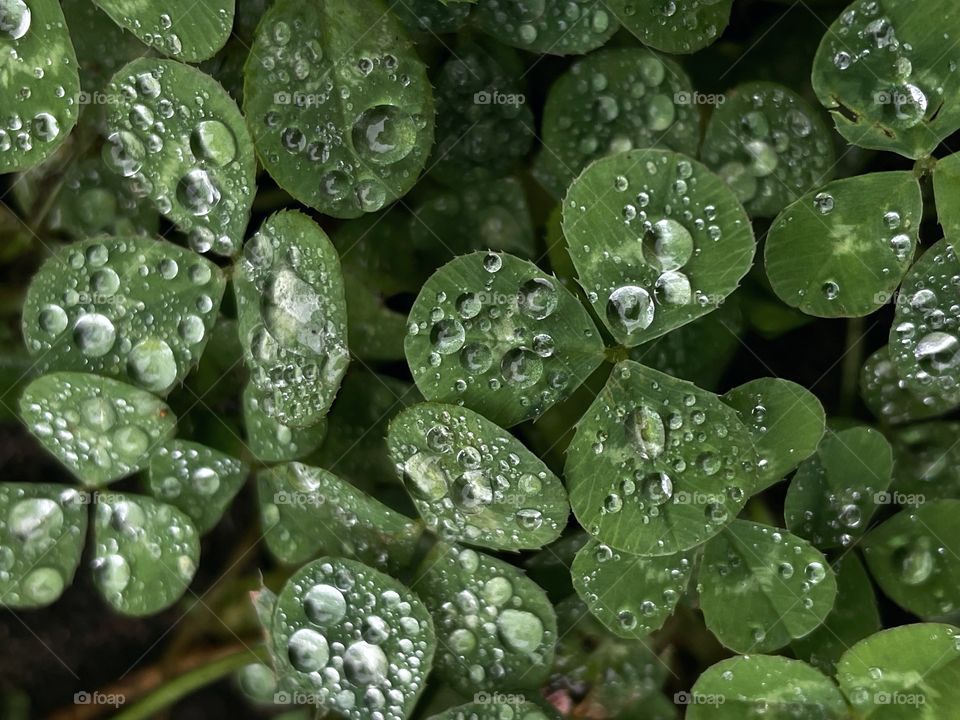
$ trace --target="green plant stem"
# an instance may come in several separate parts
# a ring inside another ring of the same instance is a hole
[[[115,720],[138,720],[150,718],[165,708],[201,688],[225,677],[249,663],[266,660],[266,648],[257,645],[254,649],[244,648],[192,669],[162,684],[133,705],[123,710],[114,716]]]
[[[842,361],[841,372],[842,372],[839,411],[842,415],[851,415],[854,410],[858,388],[859,373],[863,362],[863,346],[864,322],[863,318],[850,318],[847,322],[846,330],[845,349]]]

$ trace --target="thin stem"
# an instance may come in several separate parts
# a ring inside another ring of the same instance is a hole
[[[266,659],[266,649],[259,645],[256,650],[244,648],[186,672],[162,684],[135,704],[123,710],[114,716],[115,720],[143,720],[153,717],[158,713],[184,697],[207,685],[216,682],[248,664]]]
[[[856,401],[860,370],[863,363],[863,348],[864,322],[863,318],[851,318],[847,320],[845,346],[845,351],[843,357],[841,371],[841,387],[839,409],[842,415],[852,415]]]

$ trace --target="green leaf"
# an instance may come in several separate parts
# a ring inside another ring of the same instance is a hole
[[[109,493],[98,495],[94,519],[95,556],[92,561],[95,585],[108,604],[122,614],[136,616],[155,614],[171,605],[183,595],[196,571],[200,555],[199,533],[188,517],[172,506],[149,497],[130,494]]]
[[[153,449],[173,437],[177,421],[166,404],[147,392],[115,380],[81,373],[60,372],[41,376],[27,385],[20,399],[20,413],[29,430],[49,452],[68,468],[85,486],[96,487],[112,482],[145,468]]]
[[[611,634],[592,615],[578,596],[574,595],[556,605],[559,636],[554,667],[549,687],[567,692],[552,697],[563,699],[570,696],[580,699],[578,706],[584,708],[602,708],[612,718],[637,717],[646,720],[676,720],[675,708],[668,701],[666,712],[657,699],[663,696],[658,692],[670,669],[659,657],[649,642],[622,639]]]
[[[416,549],[421,530],[413,521],[391,510],[363,492],[325,470],[296,463],[289,463],[257,472],[257,482],[261,517],[267,546],[275,557],[286,564],[297,564],[322,554],[348,556],[383,570],[398,573],[408,566]]]
[[[0,16],[0,42],[3,58],[0,62],[0,94],[4,99],[4,126],[0,131],[0,174],[24,170],[39,164],[54,153],[63,143],[77,122],[79,111],[78,101],[80,85],[76,55],[58,0],[4,0]]]
[[[480,689],[505,690],[538,687],[546,680],[552,665],[557,634],[557,623],[554,609],[543,590],[512,565],[471,549],[437,544],[424,560],[413,587],[430,610],[438,633],[440,649],[436,657],[436,674],[464,695]]]
[[[615,366],[609,380],[578,424],[568,451],[564,473],[574,513],[582,526],[600,541],[625,552],[645,556],[664,556],[693,548],[714,535],[734,519],[757,484],[754,449],[749,432],[735,412],[712,393],[627,360]]]
[[[391,455],[408,491],[427,525],[449,540],[458,540],[485,547],[510,550],[539,548],[556,539],[566,525],[569,509],[566,494],[560,481],[545,464],[506,431],[477,413],[457,406],[422,402],[402,411],[391,420],[387,439]]]
[[[787,528],[821,548],[849,547],[863,533],[884,496],[891,480],[893,457],[890,445],[881,433],[868,427],[855,427],[826,435],[814,455],[803,462],[789,485],[785,501],[784,514]]]
[[[801,96],[783,85],[767,82],[750,82],[738,86],[724,95],[724,102],[715,108],[707,127],[702,150],[702,161],[727,182],[752,217],[772,217],[811,188],[827,182],[835,164],[831,133],[820,117]]]
[[[119,99],[108,107],[109,142],[104,149],[104,161],[112,170],[126,178],[131,187],[145,197],[187,235],[193,250],[231,256],[240,250],[255,191],[255,158],[250,134],[236,104],[217,81],[194,68],[172,60],[141,58],[126,65],[114,77],[108,90]]]
[[[837,597],[833,610],[829,613],[821,626],[804,637],[791,641],[791,648],[796,655],[808,661],[823,672],[833,675],[836,671],[836,664],[845,651],[860,640],[880,630],[882,626],[872,585],[865,569],[858,556],[853,553],[846,553],[834,566],[837,578]]]
[[[388,376],[365,372],[347,374],[342,388],[328,418],[328,431],[318,457],[319,464],[333,472],[362,486],[374,480],[394,479],[394,464],[389,455],[386,439],[390,420],[404,408],[422,400],[414,385]]]
[[[692,382],[699,387],[712,390],[718,385],[730,362],[741,347],[741,337],[746,329],[738,295],[732,295],[714,312],[707,314],[649,342],[629,349],[628,355],[630,359],[669,375]],[[710,347],[710,353],[703,353],[704,347]]]
[[[0,603],[6,607],[27,609],[46,606],[54,602],[71,583],[80,559],[86,537],[88,496],[68,486],[36,483],[0,483]]]
[[[949,499],[927,502],[910,509],[904,509],[877,527],[864,538],[862,545],[869,568],[875,580],[886,595],[903,608],[922,618],[935,618],[955,611],[960,604],[960,540],[957,531],[957,518],[960,511],[960,500]]]
[[[570,570],[577,593],[603,625],[613,633],[625,638],[644,639],[652,632],[661,628],[687,590],[694,567],[692,555],[683,552],[654,558],[645,558],[618,551],[591,539],[577,553]]]
[[[148,480],[145,489],[158,500],[176,507],[192,520],[201,534],[210,531],[217,523],[246,480],[247,468],[242,462],[223,453],[198,443],[181,440],[175,440],[156,449],[150,459]]]
[[[445,3],[440,0],[392,0],[389,4],[391,10],[406,29],[413,33],[419,32],[434,35],[456,32],[466,23],[471,7],[470,2],[453,2]]]
[[[213,56],[227,41],[233,25],[235,6],[234,0],[205,0],[198,2],[191,0],[163,0],[162,5],[136,0],[92,0],[117,23],[136,35],[141,41],[166,55],[188,62],[197,62]]]
[[[675,62],[642,48],[603,49],[577,60],[550,88],[543,111],[542,130],[542,148],[533,167],[534,175],[556,197],[561,197],[572,180],[594,160],[616,152],[637,148],[659,146],[690,155],[696,154],[699,143],[699,117],[697,109],[689,100],[694,93],[691,81],[681,66]]]
[[[100,234],[123,236],[142,235],[151,237],[157,234],[160,216],[150,205],[140,202],[123,178],[112,172],[106,171],[100,158],[86,158],[72,164],[67,170],[54,208],[51,212],[51,227],[65,233],[76,241]]]
[[[706,167],[682,155],[664,150],[636,150],[606,157],[592,163],[572,184],[564,200],[563,230],[578,277],[594,309],[620,344],[634,346],[662,335],[716,309],[734,291],[751,266],[756,245],[749,219],[730,189]]]
[[[299,690],[309,694],[310,703],[333,711],[348,720],[366,720],[379,714],[402,720],[410,715],[431,669],[436,641],[432,619],[421,600],[401,583],[358,562],[339,558],[321,558],[305,566],[290,578],[279,595],[271,630],[272,642],[278,661],[278,674],[293,681]]]
[[[758,474],[762,486],[766,487],[782,479],[800,463],[815,452],[824,432],[826,420],[823,407],[817,397],[798,384],[778,378],[761,378],[750,381],[727,392],[722,399],[739,413],[744,424],[750,429],[759,455]]]
[[[143,45],[135,35],[119,26],[91,0],[61,0],[62,9],[69,28],[80,68],[80,78],[83,91],[80,98],[81,105],[87,103],[96,104],[98,98],[95,93],[103,91],[111,76],[126,63],[145,54]]]
[[[486,699],[487,694],[481,693],[482,700],[453,707],[429,717],[428,720],[463,720],[468,717],[472,720],[502,720],[506,717],[527,720],[548,720],[555,717],[555,713],[549,713],[533,702],[524,700],[518,701],[506,695],[503,700],[496,700],[498,693],[494,693],[492,699]]]
[[[433,192],[429,198],[415,206],[409,223],[411,244],[425,254],[430,253],[430,271],[459,254],[488,249],[505,251],[528,258],[536,257],[536,244],[530,209],[522,183],[516,177],[504,177],[486,182],[466,185],[461,182],[456,189]]]
[[[816,317],[857,317],[867,315],[887,303],[912,262],[922,213],[920,186],[912,172],[873,173],[834,181],[806,194],[783,210],[776,218],[768,233],[765,249],[765,267],[772,289],[783,302]],[[864,198],[875,198],[878,202],[865,202]]]
[[[678,694],[689,707],[686,716],[687,720],[739,720],[743,718],[762,716],[771,720],[790,720],[796,718],[823,720],[844,720],[849,717],[845,701],[835,684],[818,670],[802,661],[776,656],[752,655],[730,658],[714,664],[702,673],[689,693]]]
[[[920,623],[885,630],[863,640],[847,650],[838,664],[837,680],[857,716],[866,720],[896,720],[911,718],[951,718],[960,699],[960,630],[950,624]]]
[[[100,374],[130,382],[157,394],[166,395],[198,363],[213,327],[225,288],[225,277],[215,265],[192,252],[168,242],[133,236],[121,238],[93,238],[60,247],[41,267],[31,281],[22,313],[22,329],[27,347],[41,370],[73,370]]]
[[[645,44],[664,52],[680,54],[692,53],[713,43],[721,34],[729,21],[733,0],[708,0],[701,2],[686,0],[664,2],[660,0],[607,0],[607,5],[625,28]]]
[[[960,499],[960,445],[956,442],[960,434],[960,422],[928,422],[897,429],[891,435],[895,461],[894,468],[893,494],[888,498],[902,505],[915,505],[929,500]]]
[[[260,161],[279,185],[304,204],[335,217],[348,218],[375,211],[408,192],[424,166],[433,140],[434,110],[431,89],[424,66],[408,40],[400,23],[378,0],[357,3],[346,0],[331,0],[321,3],[304,3],[297,0],[276,0],[258,27],[245,70],[244,111],[250,122]]]
[[[526,101],[526,83],[521,80],[523,69],[515,51],[491,43],[481,44],[473,39],[464,39],[457,43],[450,57],[439,70],[435,82],[437,114],[436,142],[430,164],[430,176],[454,187],[459,187],[501,177],[511,172],[527,154],[533,142],[535,130],[533,113]]]
[[[960,298],[960,285],[953,280],[960,272],[960,264],[951,240],[944,238],[929,248],[911,268],[904,279],[889,336],[889,353],[897,373],[908,390],[921,398],[924,404],[942,407],[948,403],[955,405],[960,403],[960,343],[955,317],[955,307]]]
[[[891,424],[898,424],[932,417],[945,413],[960,403],[960,398],[954,399],[931,394],[915,394],[907,383],[899,375],[897,369],[891,360],[890,347],[884,346],[868,357],[862,368],[860,376],[860,392],[865,404],[878,419]]]
[[[960,60],[960,49],[949,39],[960,34],[960,20],[952,0],[928,0],[918,3],[907,0],[884,0],[883,4],[869,0],[855,0],[832,24],[822,39],[813,63],[812,84],[820,102],[831,111],[838,131],[850,143],[861,147],[892,151],[911,158],[925,157],[945,138],[960,127],[960,103],[956,100],[960,87],[954,68]]]
[[[244,388],[243,397],[243,413],[247,447],[255,458],[263,463],[284,462],[301,458],[311,453],[321,445],[327,431],[327,423],[325,419],[310,427],[292,427],[279,422],[265,413],[251,383]]]
[[[944,235],[948,237],[960,237],[960,204],[956,199],[960,193],[960,154],[954,153],[938,160],[933,170],[933,183],[938,220]]]
[[[409,332],[405,342],[405,354],[416,384],[427,400],[458,402],[479,410],[496,423],[507,427],[538,416],[554,403],[570,395],[603,360],[603,348],[600,336],[583,306],[555,278],[540,271],[535,265],[505,253],[478,252],[456,258],[439,269],[423,286],[411,310]]]
[[[792,640],[805,636],[821,624],[833,608],[837,589],[834,573],[824,556],[805,540],[773,527],[741,520],[736,520],[706,545],[698,585],[701,606],[707,626],[722,644],[740,654],[768,652],[783,647]]]
[[[532,52],[556,55],[583,54],[603,45],[619,28],[617,17],[609,11],[603,3],[580,0],[574,6],[564,0],[538,0],[520,3],[509,0],[488,0],[476,4],[470,18],[473,25],[501,42]]]
[[[350,361],[346,345],[347,317],[339,258],[328,237],[314,221],[298,211],[282,211],[269,217],[256,235],[247,242],[235,275],[235,286],[240,336],[245,358],[261,409],[280,423],[301,427],[314,425],[326,416]]]

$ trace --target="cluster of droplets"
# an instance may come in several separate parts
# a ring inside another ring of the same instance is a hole
[[[543,409],[553,404],[566,390],[571,378],[561,358],[557,356],[556,342],[550,327],[554,328],[563,291],[555,278],[537,275],[518,283],[509,280],[513,267],[499,275],[503,267],[503,255],[489,252],[481,261],[487,278],[482,289],[465,291],[453,297],[442,291],[437,293],[427,318],[419,321],[412,315],[407,337],[425,337],[429,343],[421,373],[433,375],[436,380],[451,383],[443,391],[460,396],[472,385],[516,395],[521,406],[533,409]],[[476,262],[476,256],[468,256],[465,261]],[[584,330],[589,338],[593,331]]]
[[[407,716],[409,701],[420,692],[430,661],[432,637],[429,618],[418,600],[398,584],[358,563],[341,560],[320,560],[308,566],[290,581],[281,596],[273,623],[273,637],[284,645],[280,650],[296,674],[297,687],[310,694],[315,704],[327,707],[352,720],[371,717],[386,720],[402,720]]]
[[[271,166],[289,166],[299,178],[310,178],[316,185],[304,190],[324,205],[352,211],[373,212],[380,209],[417,175],[417,167],[407,159],[422,154],[418,149],[423,137],[431,132],[433,119],[399,101],[413,82],[395,54],[354,49],[349,57],[327,58],[320,31],[321,19],[311,24],[279,18],[259,30],[257,56],[265,74],[264,91],[272,93],[272,103],[267,96],[261,101],[263,129],[272,140],[266,156]],[[393,87],[393,92],[380,94],[391,101],[371,104],[364,97],[365,87]],[[374,27],[370,32],[373,37],[381,31]],[[336,72],[331,71],[331,62],[337,63]]]
[[[508,0],[490,0],[474,10],[474,20],[485,30],[522,47],[535,48],[545,44],[555,52],[559,52],[567,45],[578,48],[577,52],[584,52],[602,44],[617,27],[616,19],[609,13],[604,5],[586,0],[572,0],[562,3],[545,0],[525,0],[519,3]]]
[[[821,504],[815,509],[808,508],[802,512],[795,527],[790,527],[819,547],[838,545],[845,548],[850,547],[873,513],[874,508],[867,506],[874,503],[879,489],[873,484],[860,484],[827,491],[826,488],[831,487],[827,478],[827,468],[818,463],[809,472],[795,477],[796,491],[800,493],[809,492],[810,485],[816,488],[815,492],[821,497]],[[834,482],[834,487],[844,484]]]
[[[656,0],[652,2],[636,2],[629,0],[623,4],[624,24],[632,28],[639,28],[642,33],[652,36],[666,33],[673,37],[669,41],[661,40],[650,43],[658,48],[664,45],[677,46],[675,51],[689,52],[710,44],[718,35],[725,24],[728,11],[723,9],[723,3],[718,0]],[[722,25],[718,26],[718,21],[723,21]]]
[[[755,472],[756,459],[751,452],[745,452],[732,433],[728,417],[716,417],[706,400],[690,392],[676,399],[662,392],[657,381],[651,381],[649,390],[634,387],[626,392],[663,398],[660,402],[644,401],[608,406],[604,411],[610,419],[599,422],[592,451],[614,463],[620,480],[603,499],[597,513],[601,526],[606,518],[613,520],[626,511],[644,525],[666,520],[669,513],[680,513],[689,518],[692,508],[703,515],[703,532],[709,535],[728,523],[745,501],[744,480]],[[714,492],[687,491],[682,480],[687,473],[717,484]],[[618,370],[622,379],[630,381],[630,368],[623,367]],[[599,525],[590,531],[597,535]]]
[[[545,623],[529,602],[528,591],[536,586],[527,587],[520,577],[506,577],[496,562],[471,549],[459,549],[450,553],[430,571],[435,576],[427,581],[439,588],[458,589],[453,597],[432,608],[441,649],[439,658],[456,676],[466,673],[472,687],[501,687],[514,684],[533,666],[541,666],[550,655],[556,636],[556,630]]]
[[[829,139],[802,99],[787,89],[776,85],[756,83],[744,86],[724,105],[715,112],[704,147],[704,162],[716,170],[741,202],[772,216],[812,186],[818,184],[829,171],[833,155]]]
[[[914,49],[910,44],[899,39],[893,21],[881,12],[880,3],[874,0],[853,4],[842,14],[830,37],[829,49],[833,66],[841,73],[852,72],[861,62],[871,69],[863,76],[879,82],[873,89],[872,98],[876,110],[872,115],[896,128],[909,129],[923,122],[932,101],[918,83],[911,59]],[[942,87],[936,89],[938,95],[942,93]]]
[[[46,353],[53,360],[69,357],[71,367],[123,375],[141,387],[156,392],[167,392],[199,354],[214,319],[222,290],[214,278],[211,264],[171,246],[169,253],[152,240],[146,253],[142,242],[112,239],[104,242],[92,241],[70,249],[47,262],[32,283],[23,321],[28,350],[35,355]],[[159,295],[159,301],[144,302]]]
[[[0,517],[0,587],[4,587],[4,604],[14,606],[22,604],[33,605],[46,605],[59,597],[72,576],[74,566],[79,559],[79,550],[71,557],[71,548],[82,546],[82,531],[85,525],[80,516],[86,512],[85,497],[75,489],[63,488],[56,497],[36,496],[29,486],[6,484],[0,490],[0,506],[5,512]]]
[[[150,394],[111,380],[72,373],[56,373],[43,376],[28,387],[21,400],[21,411],[30,430],[59,459],[77,470],[86,479],[88,467],[93,477],[103,476],[117,478],[139,468],[154,446],[172,432],[174,420],[162,402]]]
[[[349,361],[343,318],[336,312],[339,301],[333,273],[336,269],[328,264],[332,246],[324,250],[319,246],[328,244],[327,238],[308,238],[309,233],[323,234],[312,222],[295,215],[270,219],[259,232],[245,244],[240,269],[255,290],[244,302],[256,304],[255,314],[259,321],[252,325],[245,341],[252,361],[251,380],[258,393],[261,409],[268,415],[281,421],[316,412],[316,392],[321,391],[330,395],[324,402],[329,404]],[[301,225],[287,227],[288,222]]]
[[[651,53],[633,50],[606,50],[576,62],[551,93],[544,113],[551,119],[544,132],[556,126],[558,136],[545,139],[567,169],[565,174],[574,175],[595,158],[632,149],[662,145],[686,152],[695,153],[698,117],[694,105],[678,103],[676,99],[690,94],[691,90],[685,77]]]
[[[192,248],[201,253],[211,251],[224,255],[233,255],[239,248],[239,239],[224,231],[236,217],[246,217],[247,209],[240,199],[250,194],[247,160],[241,156],[235,132],[215,113],[213,102],[206,92],[198,92],[194,102],[185,102],[175,79],[164,77],[170,69],[161,67],[152,71],[143,71],[123,79],[118,88],[122,101],[112,116],[111,132],[102,150],[103,160],[107,167],[127,179],[127,185],[136,196],[150,198],[156,207],[186,231]],[[172,164],[177,176],[166,179]]]
[[[578,580],[582,587],[581,594],[594,613],[600,616],[613,614],[615,623],[625,632],[645,635],[658,627],[663,618],[670,614],[685,591],[693,568],[690,558],[684,554],[649,559],[647,563],[639,564],[636,557],[621,552],[605,544],[597,543],[590,548],[593,558],[589,571],[580,575]],[[618,606],[611,607],[604,594],[623,577],[638,571],[644,572],[645,580],[641,585],[643,593],[627,598]]]
[[[255,388],[248,386],[244,392],[244,424],[247,434],[247,442],[254,455],[264,462],[273,462],[304,456],[319,445],[324,436],[326,427],[324,423],[304,428],[290,426],[280,422],[269,416],[261,407],[261,401],[256,396]]]
[[[18,112],[5,113],[0,126],[0,158],[9,151],[20,153],[28,152],[38,146],[49,144],[61,137],[61,126],[53,109],[33,112],[26,116]],[[31,31],[33,19],[32,12],[26,0],[4,0],[0,5],[0,47],[9,64],[6,73],[23,72],[40,81],[44,77],[46,60],[28,71],[16,70],[16,65],[26,62],[28,58],[19,56],[15,45]],[[71,102],[64,87],[58,85],[54,90],[54,97],[66,106]],[[19,89],[17,100],[27,100],[32,96],[30,85],[25,85]]]
[[[446,410],[434,411],[426,406],[420,406],[426,417],[416,423],[422,435],[415,443],[396,446],[397,471],[413,494],[428,525],[435,527],[447,538],[520,545],[525,534],[538,531],[552,536],[558,533],[566,519],[566,507],[545,507],[541,497],[544,486],[558,482],[540,463],[520,455],[515,441],[497,428],[497,435],[485,431],[496,426],[478,424],[475,416],[454,414]],[[499,525],[498,519],[512,513],[512,524]]]
[[[96,552],[91,564],[97,586],[111,605],[120,608],[155,602],[158,595],[168,594],[168,601],[178,597],[194,576],[199,549],[197,530],[185,517],[170,506],[138,495],[99,495],[94,517],[95,524]],[[157,569],[162,565],[167,571]]]
[[[242,470],[242,463],[231,457],[194,443],[174,442],[158,448],[151,458],[150,475],[150,485],[157,498],[171,502],[181,498],[198,498],[201,503],[208,503],[218,494],[228,490],[228,484],[233,487]]]
[[[619,272],[633,275],[640,271],[644,277],[636,276],[636,282],[617,284],[606,290],[605,316],[610,327],[629,336],[638,336],[652,325],[659,309],[666,311],[695,303],[703,308],[711,302],[709,296],[693,287],[687,267],[700,251],[698,240],[711,243],[720,241],[723,232],[717,223],[717,208],[710,204],[700,207],[695,201],[697,181],[692,163],[682,158],[675,164],[673,181],[667,194],[661,197],[649,183],[633,187],[627,176],[617,175],[613,180],[613,189],[617,195],[629,195],[622,207],[623,223],[633,234],[613,252],[605,250],[596,261],[624,267]],[[654,175],[664,170],[651,161],[646,169],[648,175]],[[588,296],[592,304],[598,301],[599,293],[591,290]],[[586,212],[585,208],[571,201],[571,209]],[[592,248],[584,245],[583,251],[588,254]]]
[[[960,329],[958,323],[960,300],[960,267],[952,245],[944,241],[927,253],[922,260],[923,265],[911,271],[898,299],[896,319],[891,336],[891,353],[900,376],[919,397],[930,396],[954,400],[960,397]]]

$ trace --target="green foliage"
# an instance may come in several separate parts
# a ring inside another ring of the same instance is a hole
[[[193,250],[231,256],[239,252],[255,190],[255,161],[251,136],[235,103],[217,82],[199,70],[176,61],[140,58],[119,69],[107,90],[122,100],[109,107],[107,117],[109,145],[104,149],[106,163],[139,191],[147,195],[155,207],[187,234]]]
[[[220,268],[195,254],[174,244],[141,236],[86,239],[63,247],[46,260],[32,280],[24,304],[21,323],[24,339],[40,370],[66,370],[95,373],[127,381],[164,396],[199,362],[217,316],[226,283]]]
[[[869,314],[887,302],[912,262],[922,213],[920,188],[915,178],[908,171],[864,175],[832,182],[806,194],[781,212],[770,229],[765,250],[765,266],[772,288],[785,303],[817,317],[855,317]],[[862,201],[864,197],[882,198],[880,207]]]
[[[590,303],[611,333],[621,344],[630,347],[665,334],[717,308],[736,287],[750,267],[756,245],[747,215],[728,187],[704,166],[680,154],[659,150],[636,150],[609,156],[592,163],[571,185],[564,200],[562,225],[568,251]]]
[[[424,166],[433,139],[434,117],[433,97],[423,64],[412,48],[399,21],[376,0],[359,3],[342,0],[307,4],[294,0],[277,0],[262,18],[251,47],[244,74],[244,110],[253,131],[259,160],[277,183],[303,203],[336,217],[353,217],[378,210],[409,191]]]
[[[955,528],[960,505],[960,267],[953,244],[960,229],[960,154],[950,155],[960,123],[960,6],[952,0],[817,0],[810,8],[716,0],[209,0],[0,0],[0,461],[0,604],[17,614],[0,632],[19,663],[27,630],[68,667],[75,654],[105,659],[97,679],[126,693],[117,717],[199,716],[234,705],[223,682],[194,701],[184,695],[228,676],[257,711],[293,720],[335,715],[350,720],[853,720],[952,720],[960,703],[960,547]],[[24,669],[4,676],[0,716],[61,715],[62,670],[41,652],[22,655]],[[138,618],[166,611],[171,619],[115,625],[108,613]],[[25,709],[15,685],[45,694]],[[109,678],[118,661],[130,677]]]
[[[65,141],[77,122],[79,110],[77,105],[80,83],[76,56],[60,4],[57,0],[15,0],[4,0],[0,13],[0,52],[4,53],[0,71],[0,93],[3,97],[4,127],[0,128],[0,174],[24,170],[41,162],[52,155]]]
[[[481,415],[464,408],[436,403],[422,403],[403,410],[391,421],[388,438],[391,457],[410,495],[427,524],[447,540],[457,540],[496,549],[539,548],[557,538],[565,525],[569,512],[566,494],[560,480],[516,439]]]
[[[737,413],[713,394],[628,360],[615,366],[607,384],[581,419],[568,451],[564,472],[570,494],[571,506],[580,524],[599,540],[616,549],[643,556],[671,555],[698,546],[732,521],[757,486],[756,453],[748,428],[741,422]]]
[[[418,387],[427,400],[463,403],[486,414],[493,421],[507,427],[540,415],[550,406],[569,395],[602,361],[602,340],[583,306],[559,281],[528,262],[508,254],[476,252],[456,258],[439,269],[423,286],[410,312],[408,334],[405,340],[405,356]]]

